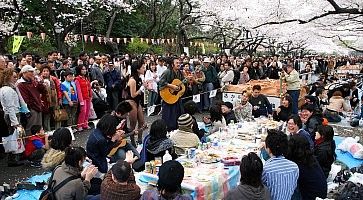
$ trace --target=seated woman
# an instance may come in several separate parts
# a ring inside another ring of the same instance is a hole
[[[68,128],[63,127],[56,130],[55,131],[51,137],[49,137],[50,142],[50,149],[48,150],[47,151],[43,157],[41,162],[42,166],[44,169],[52,171],[55,167],[59,165],[63,162],[65,157],[65,153],[64,150],[71,145],[72,141],[72,137],[71,133]]]
[[[242,99],[240,104],[237,104],[235,108],[234,109],[235,115],[238,121],[249,121],[253,119],[252,112],[253,107],[252,106],[249,102],[249,97],[250,99],[251,94],[246,91],[243,91],[242,94]]]
[[[160,119],[157,119],[151,124],[150,131],[149,135],[145,137],[144,141],[144,145],[142,150],[141,153],[142,160],[143,162],[147,162],[153,160],[157,157],[162,157],[167,149],[174,160],[178,157],[177,156],[174,149],[174,144],[172,140],[167,137],[167,126],[164,120]]]
[[[164,163],[160,167],[158,175],[157,190],[148,190],[144,192],[140,200],[191,200],[192,198],[187,195],[182,195],[182,191],[181,184],[183,180],[184,176],[184,168],[179,162],[171,160]]]
[[[91,186],[90,180],[92,179],[97,172],[97,168],[93,165],[87,166],[82,172],[82,165],[86,158],[86,154],[85,150],[81,147],[67,147],[65,150],[65,159],[61,166],[56,168],[51,178],[50,183],[55,180],[54,187],[55,187],[64,181],[67,183],[65,185],[55,192],[56,199],[69,200],[81,200],[85,199]]]
[[[251,152],[247,155],[243,156],[241,161],[240,168],[240,172],[241,176],[240,183],[235,189],[229,191],[226,196],[224,200],[232,200],[253,199],[262,199],[267,200],[271,199],[269,190],[263,185],[262,181],[262,177],[263,165],[261,160],[256,153]]]
[[[288,117],[292,114],[292,98],[289,96],[285,96],[282,101],[282,103],[276,110],[276,112],[273,112],[273,119],[276,121],[287,121]]]
[[[212,106],[211,105],[210,112],[210,118],[204,118],[204,123],[209,124],[211,124],[211,126],[209,129],[209,135],[214,133],[218,131],[219,131],[220,128],[222,128],[226,127],[226,121],[222,114],[221,106],[216,104]]]
[[[332,96],[329,100],[329,104],[323,114],[324,114],[324,117],[330,122],[340,122],[341,120],[341,118],[340,113],[343,111],[347,111],[347,112],[351,111],[351,109],[349,105],[347,104],[342,96],[342,92],[338,91],[335,91]]]
[[[198,136],[193,133],[192,130],[193,119],[192,118],[189,114],[184,114],[179,117],[177,122],[178,124],[178,129],[171,135],[170,139],[174,142],[176,150],[176,153],[179,155],[184,154],[186,149],[193,148],[197,148],[200,140],[199,140]]]
[[[86,146],[87,151],[87,155],[92,161],[92,162],[98,169],[102,173],[106,173],[108,170],[108,165],[107,158],[109,157],[111,162],[115,162],[120,159],[124,160],[126,156],[126,151],[131,150],[139,159],[140,156],[136,149],[123,138],[125,133],[122,129],[124,125],[120,124],[116,116],[110,114],[106,114],[101,118],[97,124],[96,129],[89,135],[88,140]],[[113,156],[111,151],[114,151]]]
[[[300,135],[292,135],[288,143],[288,150],[286,158],[294,162],[298,165],[299,171],[298,186],[292,199],[296,199],[294,197],[301,200],[300,196],[304,199],[315,199],[318,197],[323,199],[327,197],[327,182],[324,173],[315,157],[308,141],[304,136]]]
[[[323,171],[326,178],[328,177],[331,170],[332,163],[335,161],[336,157],[335,151],[336,145],[334,140],[333,139],[334,135],[334,131],[332,127],[330,126],[325,126],[322,125],[318,126],[317,131],[315,137],[315,141],[314,154],[320,165]]]

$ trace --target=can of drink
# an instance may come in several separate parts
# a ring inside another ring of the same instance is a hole
[[[189,148],[188,151],[188,157],[189,159],[193,159],[195,157],[196,153],[196,149],[194,148]]]
[[[150,162],[145,162],[145,172],[148,173],[152,173],[152,167]]]

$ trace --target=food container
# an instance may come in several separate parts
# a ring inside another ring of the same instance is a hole
[[[242,163],[241,162],[237,157],[226,157],[221,160],[221,161],[224,165],[225,166],[238,166]]]

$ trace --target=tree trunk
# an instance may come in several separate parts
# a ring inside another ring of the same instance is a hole
[[[110,46],[112,49],[114,54],[119,54],[119,51],[118,46],[116,42],[112,42],[109,40],[110,36],[116,16],[119,10],[117,10],[113,11],[113,12],[109,22],[108,27],[106,34],[107,42],[106,44]]]

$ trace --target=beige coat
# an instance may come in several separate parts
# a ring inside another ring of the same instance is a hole
[[[88,193],[89,188],[90,189],[91,185],[89,181],[81,180],[83,179],[79,178],[71,181],[66,184],[56,192],[55,193],[56,199],[65,200],[84,200]],[[74,175],[80,175],[81,171],[78,169],[74,167],[67,165],[63,162],[61,166],[57,168],[52,179],[56,181],[55,187],[56,186],[61,182],[67,178]]]
[[[289,73],[291,74],[287,74],[281,79],[285,80],[287,86],[287,90],[300,90],[300,82],[299,73],[295,70],[293,70]]]
[[[198,146],[199,141],[200,141],[197,135],[192,132],[189,132],[178,129],[175,133],[171,135],[170,139],[174,142],[176,154],[180,155],[185,153],[185,149],[186,150],[189,148],[197,148]]]
[[[334,96],[329,99],[329,106],[328,104],[327,109],[331,110],[332,111],[341,112],[341,109],[345,110],[343,111],[347,111],[351,110],[350,106],[346,103],[343,97],[339,96]]]

